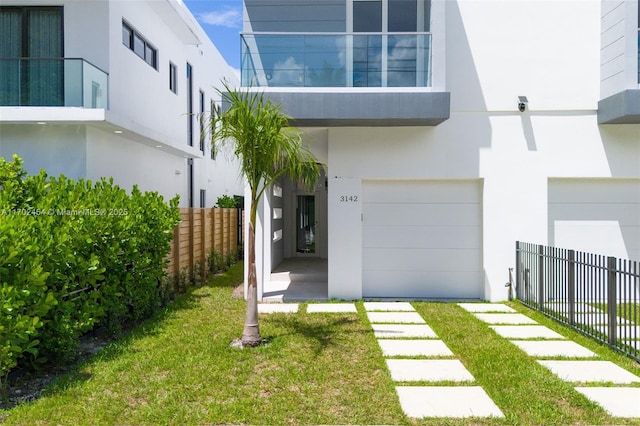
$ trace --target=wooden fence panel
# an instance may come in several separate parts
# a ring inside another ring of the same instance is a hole
[[[198,262],[201,267],[200,273],[206,273],[208,256],[214,250],[224,256],[237,253],[238,248],[237,227],[238,213],[236,209],[220,209],[216,208],[208,209],[180,208],[181,223],[174,229],[170,252],[168,258],[168,265],[167,272],[170,276],[174,276],[184,270],[190,273],[197,272],[193,269]]]

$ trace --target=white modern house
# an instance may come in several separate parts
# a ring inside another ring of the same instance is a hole
[[[242,194],[243,188],[235,165],[224,158],[214,158],[209,142],[201,136],[200,113],[208,113],[219,97],[214,87],[221,87],[221,80],[238,81],[233,72],[181,0],[118,1],[114,0],[2,0],[0,7],[0,156],[10,158],[14,153],[22,157],[29,172],[36,173],[43,167],[51,175],[64,174],[71,178],[97,179],[112,176],[117,184],[130,189],[135,183],[143,190],[157,191],[168,199],[179,193],[182,207],[212,207],[220,195]]]
[[[282,105],[326,169],[315,191],[308,192],[285,180],[271,190],[260,208],[257,250],[260,298],[272,280],[271,272],[285,259],[314,257],[326,260],[328,298],[424,298],[505,300],[508,268],[515,267],[515,242],[519,240],[638,260],[640,254],[640,14],[637,0],[536,1],[532,0],[245,0],[241,86],[262,91]]]

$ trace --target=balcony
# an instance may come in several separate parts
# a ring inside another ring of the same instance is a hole
[[[241,35],[242,43],[242,56],[241,73],[243,86],[260,87],[431,87],[431,33],[394,33],[390,34],[340,33],[252,33]]]
[[[107,109],[108,105],[108,74],[83,59],[69,58],[0,58],[0,106],[19,106],[40,107],[44,106],[59,107],[74,107]]]
[[[295,126],[434,126],[448,119],[450,111],[450,93],[434,90],[432,80],[432,34],[427,33],[246,33],[241,35],[242,46],[241,83],[243,87],[264,88],[266,96],[282,105],[283,111],[291,117]]]

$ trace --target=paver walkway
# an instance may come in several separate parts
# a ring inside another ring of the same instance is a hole
[[[410,304],[405,302],[365,302],[364,307],[386,361],[393,380],[399,382],[396,390],[403,410],[407,416],[416,418],[435,417],[504,417],[501,411],[481,387],[472,385],[475,379],[459,360],[455,359],[453,354],[443,341],[438,339],[436,334]],[[412,382],[433,382],[431,386],[411,386],[405,384]],[[458,386],[440,386],[436,384],[443,381],[462,383]]]
[[[416,418],[437,417],[505,417],[481,386],[474,385],[475,379],[454,354],[408,302],[365,302],[364,306],[393,380],[398,382],[396,389],[402,409],[407,416]],[[458,303],[462,308],[470,312],[483,321],[497,333],[511,342],[562,379],[575,384],[575,390],[601,406],[613,417],[640,418],[640,388],[624,385],[640,383],[639,377],[608,361],[597,360],[597,354],[531,319],[500,303]],[[358,310],[354,303],[312,303],[307,306],[307,312],[354,313]],[[259,304],[259,313],[296,313],[299,308],[298,304]],[[456,386],[441,386],[437,383],[443,381],[460,383]],[[421,383],[415,387],[412,382]],[[423,385],[430,382],[434,385]]]
[[[479,319],[487,323],[494,331],[514,344],[562,379],[575,384],[587,384],[591,386],[575,386],[576,390],[601,406],[613,417],[640,418],[640,387],[626,387],[621,385],[640,382],[640,378],[615,364],[608,361],[594,360],[596,354],[580,345],[522,315],[522,322],[515,326],[518,317],[514,317],[514,310],[503,304],[468,304],[460,303],[459,306],[471,312]],[[598,383],[615,383],[616,387],[604,386],[592,386]]]

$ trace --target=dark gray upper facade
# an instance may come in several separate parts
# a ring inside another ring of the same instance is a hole
[[[257,89],[267,85],[271,88],[264,94],[281,105],[296,126],[314,127],[351,126],[436,126],[450,117],[450,93],[442,90],[434,90],[431,84],[430,64],[423,69],[413,69],[409,79],[421,82],[411,86],[392,83],[392,76],[403,74],[391,65],[391,45],[378,47],[383,55],[389,55],[388,77],[382,77],[371,70],[358,73],[358,66],[364,63],[370,63],[370,56],[358,62],[356,51],[346,53],[343,57],[352,57],[352,63],[338,67],[335,62],[331,62],[332,72],[339,73],[343,82],[353,78],[353,83],[323,84],[315,85],[313,90],[307,90],[308,84],[304,82],[299,84],[291,81],[281,84],[280,76],[294,74],[308,81],[310,62],[302,64],[300,58],[308,58],[316,53],[319,45],[323,50],[345,45],[339,34],[354,34],[354,39],[361,36],[354,29],[347,12],[349,7],[348,0],[244,0],[245,10],[244,35],[253,56],[250,65],[254,74],[264,76],[260,84],[248,83],[243,77],[243,84]],[[323,44],[314,44],[313,37],[323,33],[331,33],[337,37],[334,45],[322,38]],[[431,1],[416,0],[419,9],[424,2],[424,14],[429,21]],[[424,24],[422,29],[418,23],[416,34],[425,34],[431,44],[428,24]],[[312,45],[312,50],[296,56],[301,45]],[[427,52],[431,61],[431,45],[424,50],[415,49],[414,56]],[[377,82],[372,85],[355,87],[363,80]],[[290,53],[286,48],[288,40],[292,40]],[[398,66],[405,67],[407,62],[397,61]],[[275,59],[274,49],[281,49],[277,53],[279,59]],[[274,67],[276,63],[281,67],[287,65],[286,69]],[[414,59],[414,66],[421,61]],[[415,44],[423,42],[416,38]],[[291,39],[287,39],[287,34],[292,34]],[[415,86],[415,91],[406,89]]]
[[[342,32],[346,31],[346,0],[245,0],[246,17],[250,23],[250,29],[245,22],[245,31],[262,32]]]

